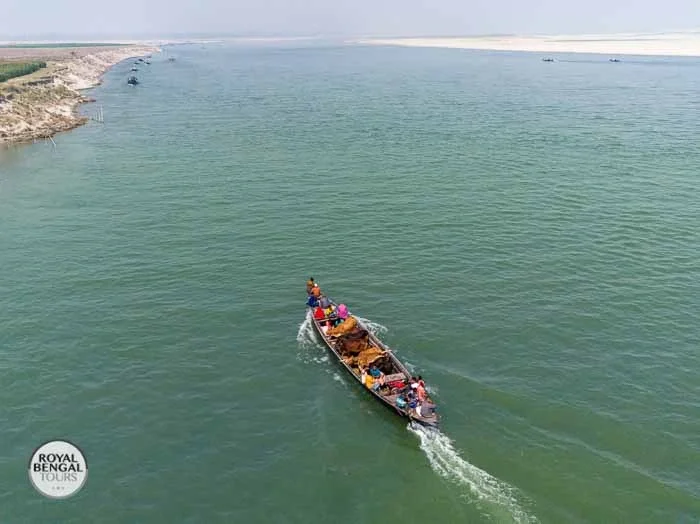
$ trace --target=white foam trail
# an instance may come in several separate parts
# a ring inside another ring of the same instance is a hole
[[[310,310],[306,312],[304,321],[299,326],[296,340],[301,347],[308,347],[311,345],[315,345],[318,343],[312,321],[312,315]]]
[[[454,448],[450,439],[438,430],[412,423],[406,428],[420,438],[420,447],[426,455],[433,470],[441,476],[446,479],[468,488],[471,494],[477,497],[477,505],[489,515],[499,521],[505,521],[517,523],[537,523],[537,518],[526,513],[521,507],[514,494],[514,489],[484,471],[464,460]]]
[[[387,328],[381,324],[362,317],[358,315],[353,314],[360,322],[366,326],[369,331],[376,335],[382,334],[387,332],[389,328]]]
[[[328,355],[324,352],[312,322],[312,315],[310,311],[307,311],[304,321],[299,326],[296,339],[298,344],[298,358],[304,362],[315,362],[317,363],[328,362]]]
[[[411,372],[411,375],[415,375],[416,373],[416,368],[410,361],[406,360],[404,360],[403,363],[407,369]]]

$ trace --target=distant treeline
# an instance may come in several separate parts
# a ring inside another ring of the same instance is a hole
[[[34,62],[16,62],[0,63],[0,82],[4,82],[10,79],[30,74],[42,68],[46,68],[46,62],[40,61],[36,61]]]

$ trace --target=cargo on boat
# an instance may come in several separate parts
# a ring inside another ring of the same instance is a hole
[[[307,284],[308,299],[307,306],[310,310],[313,326],[326,346],[346,370],[351,375],[370,393],[379,401],[401,416],[427,426],[437,426],[439,422],[439,415],[421,377],[413,377],[410,372],[389,347],[380,340],[358,317],[351,314],[345,304],[339,304],[321,294],[320,289],[311,279]]]

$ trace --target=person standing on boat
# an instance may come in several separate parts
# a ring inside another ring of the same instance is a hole
[[[311,307],[316,307],[318,303],[318,300],[322,293],[320,288],[317,283],[314,283],[311,289],[310,295],[307,304]]]
[[[424,387],[419,383],[417,389],[416,387],[416,392],[419,402],[423,402],[427,400],[427,393]]]
[[[311,295],[312,290],[315,284],[314,278],[312,277],[310,277],[308,281],[306,283],[306,291],[307,295]]]

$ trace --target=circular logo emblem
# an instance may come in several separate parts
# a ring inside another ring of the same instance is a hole
[[[71,443],[63,440],[55,440],[44,443],[33,453],[29,465],[29,477],[34,488],[46,497],[57,499],[67,498],[78,492],[86,482],[88,469],[86,460],[80,449]]]

